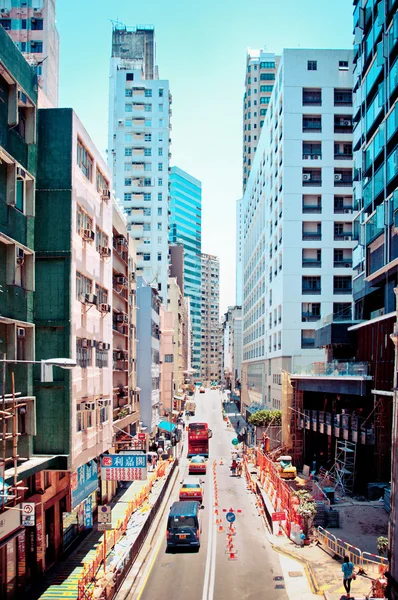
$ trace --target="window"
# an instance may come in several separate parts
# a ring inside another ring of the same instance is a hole
[[[108,235],[106,235],[97,225],[96,230],[96,249],[101,255],[103,247],[105,249],[109,247],[109,240]]]
[[[144,195],[144,201],[151,201],[151,193],[149,192],[145,192]]]
[[[10,31],[11,29],[11,19],[1,19],[0,24],[6,31]],[[25,21],[25,30],[26,28],[26,19]]]
[[[147,156],[152,156],[152,149],[150,148],[145,148],[144,151],[144,155]]]
[[[148,134],[146,133],[144,137],[144,141],[147,142],[151,142],[152,140],[152,134]]]
[[[144,106],[144,111],[147,112],[151,112],[152,110],[152,104],[150,104],[146,103]]]
[[[307,61],[307,70],[312,71],[316,71],[317,69],[317,61]]]
[[[334,105],[337,106],[352,106],[353,102],[353,97],[352,90],[348,89],[334,89]]]
[[[130,104],[125,104],[125,112],[132,112],[132,105]]]
[[[81,169],[83,173],[89,181],[93,181],[92,180],[93,160],[88,151],[80,140],[78,138],[77,143],[77,163]]]
[[[132,97],[132,89],[125,89],[125,97]]]
[[[308,115],[303,115],[303,132],[312,132],[310,131],[317,132],[321,132],[322,130],[322,126],[321,115],[316,115],[312,116]]]
[[[41,41],[33,41],[33,39],[30,43],[30,48],[32,53],[42,53],[43,51],[43,42]]]
[[[145,97],[152,97],[152,90],[150,89],[145,89]]]
[[[261,85],[260,88],[260,92],[272,92],[273,88],[273,86],[269,85]]]
[[[147,127],[152,127],[152,120],[150,119],[145,119],[144,126]]]
[[[82,209],[80,205],[77,205],[76,216],[76,229],[78,234],[83,237],[84,233],[84,230],[93,230],[93,219],[89,216],[87,212]]]
[[[158,141],[162,142],[163,140],[163,133],[158,133]]]
[[[99,304],[108,304],[108,290],[97,284],[96,283],[95,290],[96,290],[97,302]]]
[[[163,112],[163,109],[164,105],[163,104],[159,104],[159,112]]]
[[[124,181],[124,185],[127,186],[131,186],[132,184],[132,179],[130,178],[125,178]]]
[[[22,212],[23,214],[24,210],[24,201],[25,193],[24,180],[20,179],[16,179],[16,199],[15,208]]]
[[[83,368],[92,367],[92,340],[84,338],[76,338],[76,360],[77,366]]]
[[[333,290],[335,294],[344,293],[351,293],[352,289],[352,280],[351,276],[334,276],[334,290]]]
[[[127,127],[131,127],[132,125],[132,119],[130,118],[126,118],[125,121],[125,126]]]
[[[96,172],[96,188],[98,193],[101,193],[105,191],[109,190],[109,183],[100,170],[97,167]]]
[[[321,276],[302,276],[302,294],[321,294]]]
[[[162,216],[162,208],[160,208],[162,207],[158,208],[158,216]]]
[[[263,81],[267,81],[265,80],[271,81],[275,80],[275,74],[273,73],[264,73],[260,74],[260,80]]]
[[[152,170],[152,164],[148,162],[147,161],[144,165],[144,171],[147,171],[148,172]]]
[[[151,208],[143,208],[143,216],[151,216]]]
[[[163,194],[164,193],[160,192],[158,194],[158,201],[162,201],[163,199]]]
[[[157,238],[158,244],[162,244],[162,237],[161,236]]]
[[[76,428],[78,433],[79,432],[83,430],[83,414],[81,411],[77,411]]]
[[[159,91],[159,97],[163,97],[164,95],[164,89],[160,88]]]
[[[158,163],[158,171],[163,171],[163,163]]]
[[[260,69],[264,68],[271,69],[275,68],[275,62],[260,62]]]
[[[158,148],[158,156],[163,156],[163,148]]]
[[[164,126],[163,119],[159,119],[159,127],[163,127]]]
[[[317,89],[303,88],[302,99],[303,106],[314,105],[318,106],[322,105],[322,93],[321,89]]]
[[[125,156],[132,156],[132,148],[126,147],[125,150]]]
[[[101,424],[107,421],[109,417],[109,408],[107,407],[102,407],[100,410],[100,424]]]
[[[92,280],[85,276],[81,273],[77,271],[76,274],[76,298],[80,301],[84,301],[86,295],[92,294],[92,287],[93,283]]]
[[[151,232],[151,224],[149,223],[144,223],[143,226],[143,231],[149,232],[150,230]]]
[[[143,256],[143,260],[147,262],[150,261],[151,257],[152,256],[148,253],[145,254],[144,252]]]
[[[260,111],[260,116],[265,116],[267,112],[267,109],[265,108],[261,108]]]
[[[157,224],[157,230],[160,231],[162,230],[162,224],[163,223],[159,222]]]
[[[27,21],[26,19],[22,19],[21,22],[21,28],[22,30],[26,30],[27,28]]]
[[[339,70],[342,71],[348,71],[349,69],[349,65],[348,61],[339,61]]]
[[[158,185],[161,186],[163,185],[163,180],[162,178],[158,178]]]
[[[125,162],[127,163],[124,164],[124,171],[128,171],[132,170],[132,165],[133,164]]]
[[[132,73],[126,73],[126,81],[134,81],[134,74]]]
[[[352,320],[352,307],[351,303],[344,303],[338,302],[340,303],[333,303],[333,319],[336,321]]]
[[[151,178],[144,178],[144,186],[150,186],[152,185],[152,181]]]
[[[132,200],[132,194],[130,193],[124,193],[124,201],[127,202]]]
[[[100,342],[96,342],[96,348],[95,359],[96,367],[100,368],[104,368],[108,367],[108,350],[103,350],[104,345]]]
[[[160,261],[162,260],[162,255],[163,254],[159,253],[157,255],[157,260]]]
[[[164,361],[168,363],[172,363],[174,360],[173,354],[165,354],[164,359]]]

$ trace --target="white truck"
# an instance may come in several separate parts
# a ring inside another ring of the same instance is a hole
[[[192,401],[187,401],[185,405],[185,410],[190,416],[194,416],[195,415],[196,403]]]

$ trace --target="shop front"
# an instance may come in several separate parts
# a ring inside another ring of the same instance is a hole
[[[92,460],[77,469],[71,476],[71,512],[67,512],[63,513],[63,547],[65,552],[84,531],[93,528],[93,514],[97,507],[97,490],[99,486],[97,461]]]
[[[20,505],[18,505],[11,510],[8,510],[0,514],[0,597],[9,600],[13,600],[22,597],[25,583],[26,567],[25,534],[25,528],[21,526],[21,518]]]

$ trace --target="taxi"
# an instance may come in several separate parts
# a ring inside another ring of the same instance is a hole
[[[203,388],[200,388],[199,392],[200,394],[205,393],[205,388],[201,387]]]
[[[189,465],[189,474],[206,474],[206,458],[202,456],[198,455],[197,456],[193,456],[190,460]]]
[[[203,502],[203,494],[202,481],[198,478],[189,478],[181,482],[182,486],[179,493],[179,501],[197,501],[201,503]]]

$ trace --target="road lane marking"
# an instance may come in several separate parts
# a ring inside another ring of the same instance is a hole
[[[208,600],[208,590],[210,574],[211,558],[212,546],[212,542],[214,534],[213,519],[213,479],[212,468],[209,477],[209,485],[210,489],[208,490],[209,504],[209,525],[208,540],[206,562],[204,584],[203,589],[202,600]]]
[[[159,542],[155,548],[155,551],[151,561],[150,562],[149,566],[140,590],[137,597],[137,600],[140,600],[147,584],[149,577],[151,573],[156,560],[163,542],[163,536],[160,536]]]

